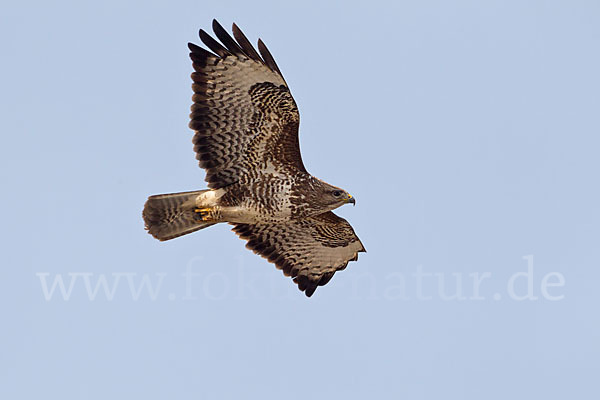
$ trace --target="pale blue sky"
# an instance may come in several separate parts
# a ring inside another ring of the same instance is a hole
[[[597,399],[600,351],[600,192],[598,185],[600,134],[600,4],[593,1],[234,2],[230,1],[146,2],[103,1],[99,2],[10,2],[0,11],[0,41],[3,53],[0,80],[2,210],[3,275],[0,285],[3,324],[0,357],[0,399],[366,399]],[[198,28],[209,29],[213,17],[227,27],[235,20],[254,44],[259,36],[267,43],[290,86],[301,113],[301,149],[309,172],[356,195],[358,205],[337,210],[354,225],[368,251],[309,299],[269,263],[247,251],[227,226],[219,226],[162,244],[144,232],[140,211],[147,195],[204,188],[204,172],[197,167],[187,126],[191,94],[187,41],[197,42]],[[102,278],[115,292],[93,291]],[[66,297],[51,283],[63,278]]]

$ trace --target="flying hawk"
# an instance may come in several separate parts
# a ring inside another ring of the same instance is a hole
[[[162,241],[172,239],[223,222],[233,225],[233,230],[239,237],[248,241],[246,247],[273,263],[287,276],[291,276],[301,291],[310,297],[318,287],[330,281],[336,271],[344,269],[350,261],[355,261],[365,249],[349,223],[331,211],[346,203],[355,204],[355,200],[348,192],[309,175],[302,162],[298,139],[299,111],[282,74],[264,43],[259,38],[257,52],[239,28],[233,23],[233,39],[217,21],[213,19],[213,30],[220,43],[203,30],[199,32],[200,39],[211,52],[189,42],[194,71],[192,75],[194,93],[189,125],[195,132],[193,144],[200,167],[204,168],[209,189],[189,192],[157,195],[148,198],[143,211],[145,227],[152,236]]]

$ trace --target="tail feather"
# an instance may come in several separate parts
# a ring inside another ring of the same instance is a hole
[[[168,194],[155,195],[149,197],[145,204],[143,212],[143,218],[145,222],[145,227],[152,236],[161,241],[169,240],[184,235],[206,228],[216,223],[209,223],[198,220],[195,211],[196,205],[195,201],[198,196],[208,190],[202,190],[196,191]]]

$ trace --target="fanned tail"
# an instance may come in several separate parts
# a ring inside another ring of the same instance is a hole
[[[150,196],[146,202],[143,211],[143,218],[145,222],[145,227],[152,236],[161,241],[169,240],[184,235],[203,229],[215,224],[214,222],[201,222],[194,211],[196,206],[196,200],[197,196],[209,190],[195,191],[169,194],[165,194]]]

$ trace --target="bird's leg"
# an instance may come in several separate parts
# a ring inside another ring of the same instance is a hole
[[[223,222],[246,223],[253,223],[252,215],[249,215],[247,211],[236,206],[229,206],[225,207],[218,205],[213,206],[199,205],[194,209],[195,215],[197,220],[203,222]]]
[[[214,219],[214,208],[195,208],[194,211],[196,214],[196,216],[200,221],[204,222],[208,222]]]

